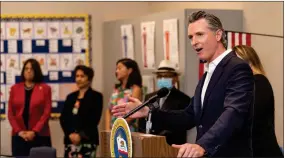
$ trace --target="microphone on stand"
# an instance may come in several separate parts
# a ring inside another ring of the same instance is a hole
[[[128,118],[128,117],[141,109],[145,106],[151,103],[153,103],[159,98],[165,97],[169,92],[169,89],[167,88],[161,88],[157,93],[157,94],[150,98],[142,104],[139,106],[135,108],[128,113],[124,116],[123,117],[124,119]]]

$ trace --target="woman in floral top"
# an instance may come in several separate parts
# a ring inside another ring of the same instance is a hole
[[[128,96],[131,96],[139,99],[140,101],[142,98],[142,79],[141,74],[139,68],[137,64],[134,60],[126,58],[125,58],[118,60],[116,64],[116,71],[115,75],[119,82],[119,84],[116,84],[112,94],[110,98],[109,105],[109,109],[107,110],[106,119],[106,129],[111,129],[113,124],[117,117],[113,117],[110,111],[113,107],[114,106],[119,104],[128,102]],[[137,131],[137,124],[136,120],[135,120],[128,118],[126,119],[132,132]]]

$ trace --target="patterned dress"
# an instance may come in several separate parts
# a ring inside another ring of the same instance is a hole
[[[78,145],[75,145],[71,144],[65,145],[65,158],[96,158],[96,146],[97,148],[96,144],[92,144],[88,143],[82,144],[82,143]]]
[[[96,158],[96,151],[97,145],[92,143],[87,143],[89,142],[85,140],[82,140],[80,144],[76,145],[72,144],[66,144],[65,147],[65,158]],[[77,99],[77,100],[74,105],[74,107],[72,111],[73,115],[71,119],[73,123],[76,127],[79,126],[80,122],[79,121],[78,110],[82,101],[82,99]]]
[[[111,111],[114,105],[115,107],[116,105],[128,102],[128,96],[131,96],[132,94],[132,89],[123,89],[120,85],[120,87],[114,89],[112,94],[110,98],[109,105],[109,110]],[[132,132],[136,132],[137,130],[137,126],[135,118],[134,120],[133,120],[129,123],[129,127],[131,131]],[[112,116],[111,122],[111,126],[110,129],[112,128],[114,121],[115,123],[116,117]]]

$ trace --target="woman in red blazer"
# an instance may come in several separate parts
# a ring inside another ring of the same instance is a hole
[[[51,146],[51,142],[49,125],[48,123],[50,115],[51,109],[51,89],[48,85],[43,83],[43,75],[39,63],[34,59],[28,59],[24,64],[21,74],[22,82],[16,84],[11,87],[10,94],[8,109],[8,118],[10,123],[12,127],[12,152],[13,156],[28,156],[31,148],[35,147],[44,146]]]

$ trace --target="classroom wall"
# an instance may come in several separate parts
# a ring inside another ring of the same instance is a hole
[[[121,25],[130,24],[133,26],[134,41],[134,58],[139,66],[140,70],[142,76],[146,75],[156,77],[151,73],[155,70],[151,69],[145,69],[143,65],[142,46],[141,42],[139,42],[141,39],[141,22],[155,22],[154,37],[155,35],[154,44],[154,60],[155,68],[159,67],[160,61],[164,59],[163,38],[163,32],[161,28],[163,28],[163,19],[177,19],[178,25],[178,48],[180,56],[179,57],[179,71],[183,73],[185,69],[185,32],[185,10],[178,10],[180,11],[157,13],[151,14],[130,19],[115,20],[109,21],[104,23],[104,27],[103,48],[104,52],[103,56],[103,60],[108,62],[103,63],[104,72],[111,72],[115,70],[117,60],[121,59],[123,56],[122,50],[121,33]],[[104,78],[106,79],[104,82],[104,96],[111,96],[116,80],[114,73],[104,73]],[[183,83],[180,84],[180,89],[184,89]],[[104,98],[105,102],[107,102],[109,98]],[[108,42],[113,43],[111,48]],[[197,84],[194,82],[190,83],[190,85]],[[105,107],[105,111],[107,111],[108,107]],[[179,79],[183,78],[181,75]]]
[[[188,8],[199,9],[226,9],[243,10],[243,31],[245,32],[283,36],[283,2],[149,2],[149,9],[150,13],[154,13],[167,11],[171,11]],[[268,78],[272,85],[275,97],[275,130],[277,138],[279,145],[283,147],[284,138],[283,133],[284,125],[283,121],[284,115],[284,105],[283,98],[284,100],[283,85],[283,58],[284,60],[283,54],[284,50],[283,49],[283,38],[272,37],[257,35],[252,35],[252,45],[255,49],[260,57],[266,72]]]
[[[104,90],[103,83],[103,70],[102,66],[104,61],[102,61],[102,33],[103,29],[102,25],[105,20],[109,20],[125,18],[132,18],[138,16],[143,15],[148,13],[148,4],[144,2],[1,2],[1,14],[90,14],[92,17],[91,25],[92,24],[92,66],[95,71],[95,75],[92,87],[101,92]],[[52,138],[52,144],[57,150],[57,156],[62,158],[63,154],[63,133],[61,129],[58,121],[50,121],[51,130]],[[5,121],[1,121],[1,154],[11,155],[11,147],[10,126],[7,120]]]
[[[95,71],[95,78],[92,86],[99,91],[104,91],[103,68],[103,49],[102,51],[103,39],[102,35],[103,29],[103,22],[106,21],[122,19],[128,19],[158,12],[176,10],[190,8],[197,9],[232,9],[243,10],[244,19],[243,20],[243,31],[250,32],[277,35],[283,36],[283,2],[1,2],[1,14],[77,14],[75,13],[84,14],[89,13],[92,17],[92,46],[93,50],[92,57],[92,66]],[[283,146],[283,74],[283,38],[267,37],[256,35],[252,35],[252,45],[257,51],[263,63],[269,79],[273,87],[275,95],[275,123],[275,129],[279,144]],[[52,140],[53,146],[57,148],[57,153],[60,158],[63,153],[63,147],[62,140],[63,134],[57,121],[50,121],[52,133]],[[1,123],[1,145],[0,154],[11,154],[10,134],[9,130],[10,126],[6,120]]]

